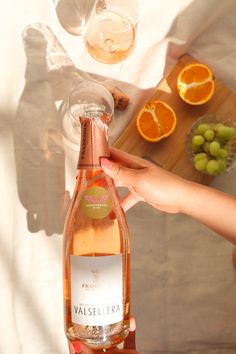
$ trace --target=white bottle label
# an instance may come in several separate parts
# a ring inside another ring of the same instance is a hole
[[[114,324],[123,320],[122,271],[122,254],[117,255],[93,257],[89,256],[77,256],[71,255],[71,304],[72,322],[76,324],[88,326],[98,326]]]

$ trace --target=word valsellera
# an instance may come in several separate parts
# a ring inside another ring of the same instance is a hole
[[[90,316],[102,316],[111,315],[122,311],[119,305],[118,304],[117,305],[98,307],[92,307],[78,306],[74,306],[74,310],[77,315]]]

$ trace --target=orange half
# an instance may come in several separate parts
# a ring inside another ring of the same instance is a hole
[[[197,63],[191,64],[183,68],[178,76],[177,83],[177,89],[180,96],[184,101],[192,105],[200,105],[208,102],[211,98],[214,92],[215,88],[214,77],[212,72],[208,66],[204,64]]]
[[[175,129],[177,120],[176,115],[173,109],[166,103],[162,101],[151,101],[146,103],[139,113],[136,119],[136,124],[138,131],[142,137],[146,140],[150,142],[156,142],[160,140],[169,136]]]

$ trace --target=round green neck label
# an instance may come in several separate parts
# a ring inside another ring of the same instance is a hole
[[[85,191],[84,193],[81,200],[80,207],[84,214],[89,217],[93,219],[100,219],[104,218],[109,214],[112,209],[112,204],[111,199],[106,189],[102,187],[98,186],[94,186]]]

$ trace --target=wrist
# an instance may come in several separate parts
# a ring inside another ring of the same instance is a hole
[[[184,179],[183,184],[184,184],[181,190],[181,197],[179,203],[179,207],[180,213],[190,216],[193,216],[194,212],[194,209],[196,205],[196,198],[199,192],[199,186],[201,189],[201,185],[198,184],[191,181],[185,180]]]

